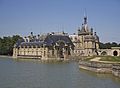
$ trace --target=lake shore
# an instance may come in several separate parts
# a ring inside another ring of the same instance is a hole
[[[0,57],[4,57],[13,58],[12,56],[6,55],[0,55]]]
[[[120,79],[120,62],[116,62],[104,61],[100,61],[100,60],[99,56],[98,58],[95,58],[88,61],[83,61],[85,60],[79,61],[79,68],[91,71],[98,73],[105,73],[109,74],[110,73],[114,75],[115,76],[119,77]]]

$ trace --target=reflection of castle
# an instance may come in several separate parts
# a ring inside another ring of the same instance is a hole
[[[78,34],[70,35],[68,36],[70,37],[72,41],[75,46],[75,50],[74,51],[75,55],[82,56],[88,56],[97,55],[98,54],[97,51],[99,48],[99,38],[96,33],[97,32],[93,33],[93,29],[91,27],[91,30],[88,26],[87,21],[87,17],[84,17],[84,23],[83,23],[81,28],[82,29],[78,28]]]

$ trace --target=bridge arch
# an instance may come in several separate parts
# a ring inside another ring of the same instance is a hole
[[[113,55],[116,56],[118,56],[118,52],[115,50],[114,52],[113,50]]]
[[[104,56],[108,54],[106,53],[108,52],[104,51],[100,54]]]

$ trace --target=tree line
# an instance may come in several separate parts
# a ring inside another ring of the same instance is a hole
[[[5,37],[1,38],[0,36],[0,55],[10,55],[10,57],[13,53],[13,49],[14,45],[18,40],[19,39],[23,38],[18,35],[13,35],[12,37],[8,36],[9,37]]]
[[[115,42],[109,43],[111,42],[105,43],[101,43],[100,41],[99,47],[100,45],[100,49],[111,49],[111,47],[120,47],[120,42],[119,44]]]

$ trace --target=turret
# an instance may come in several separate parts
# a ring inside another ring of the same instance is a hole
[[[93,28],[91,28],[91,33],[93,33]]]

